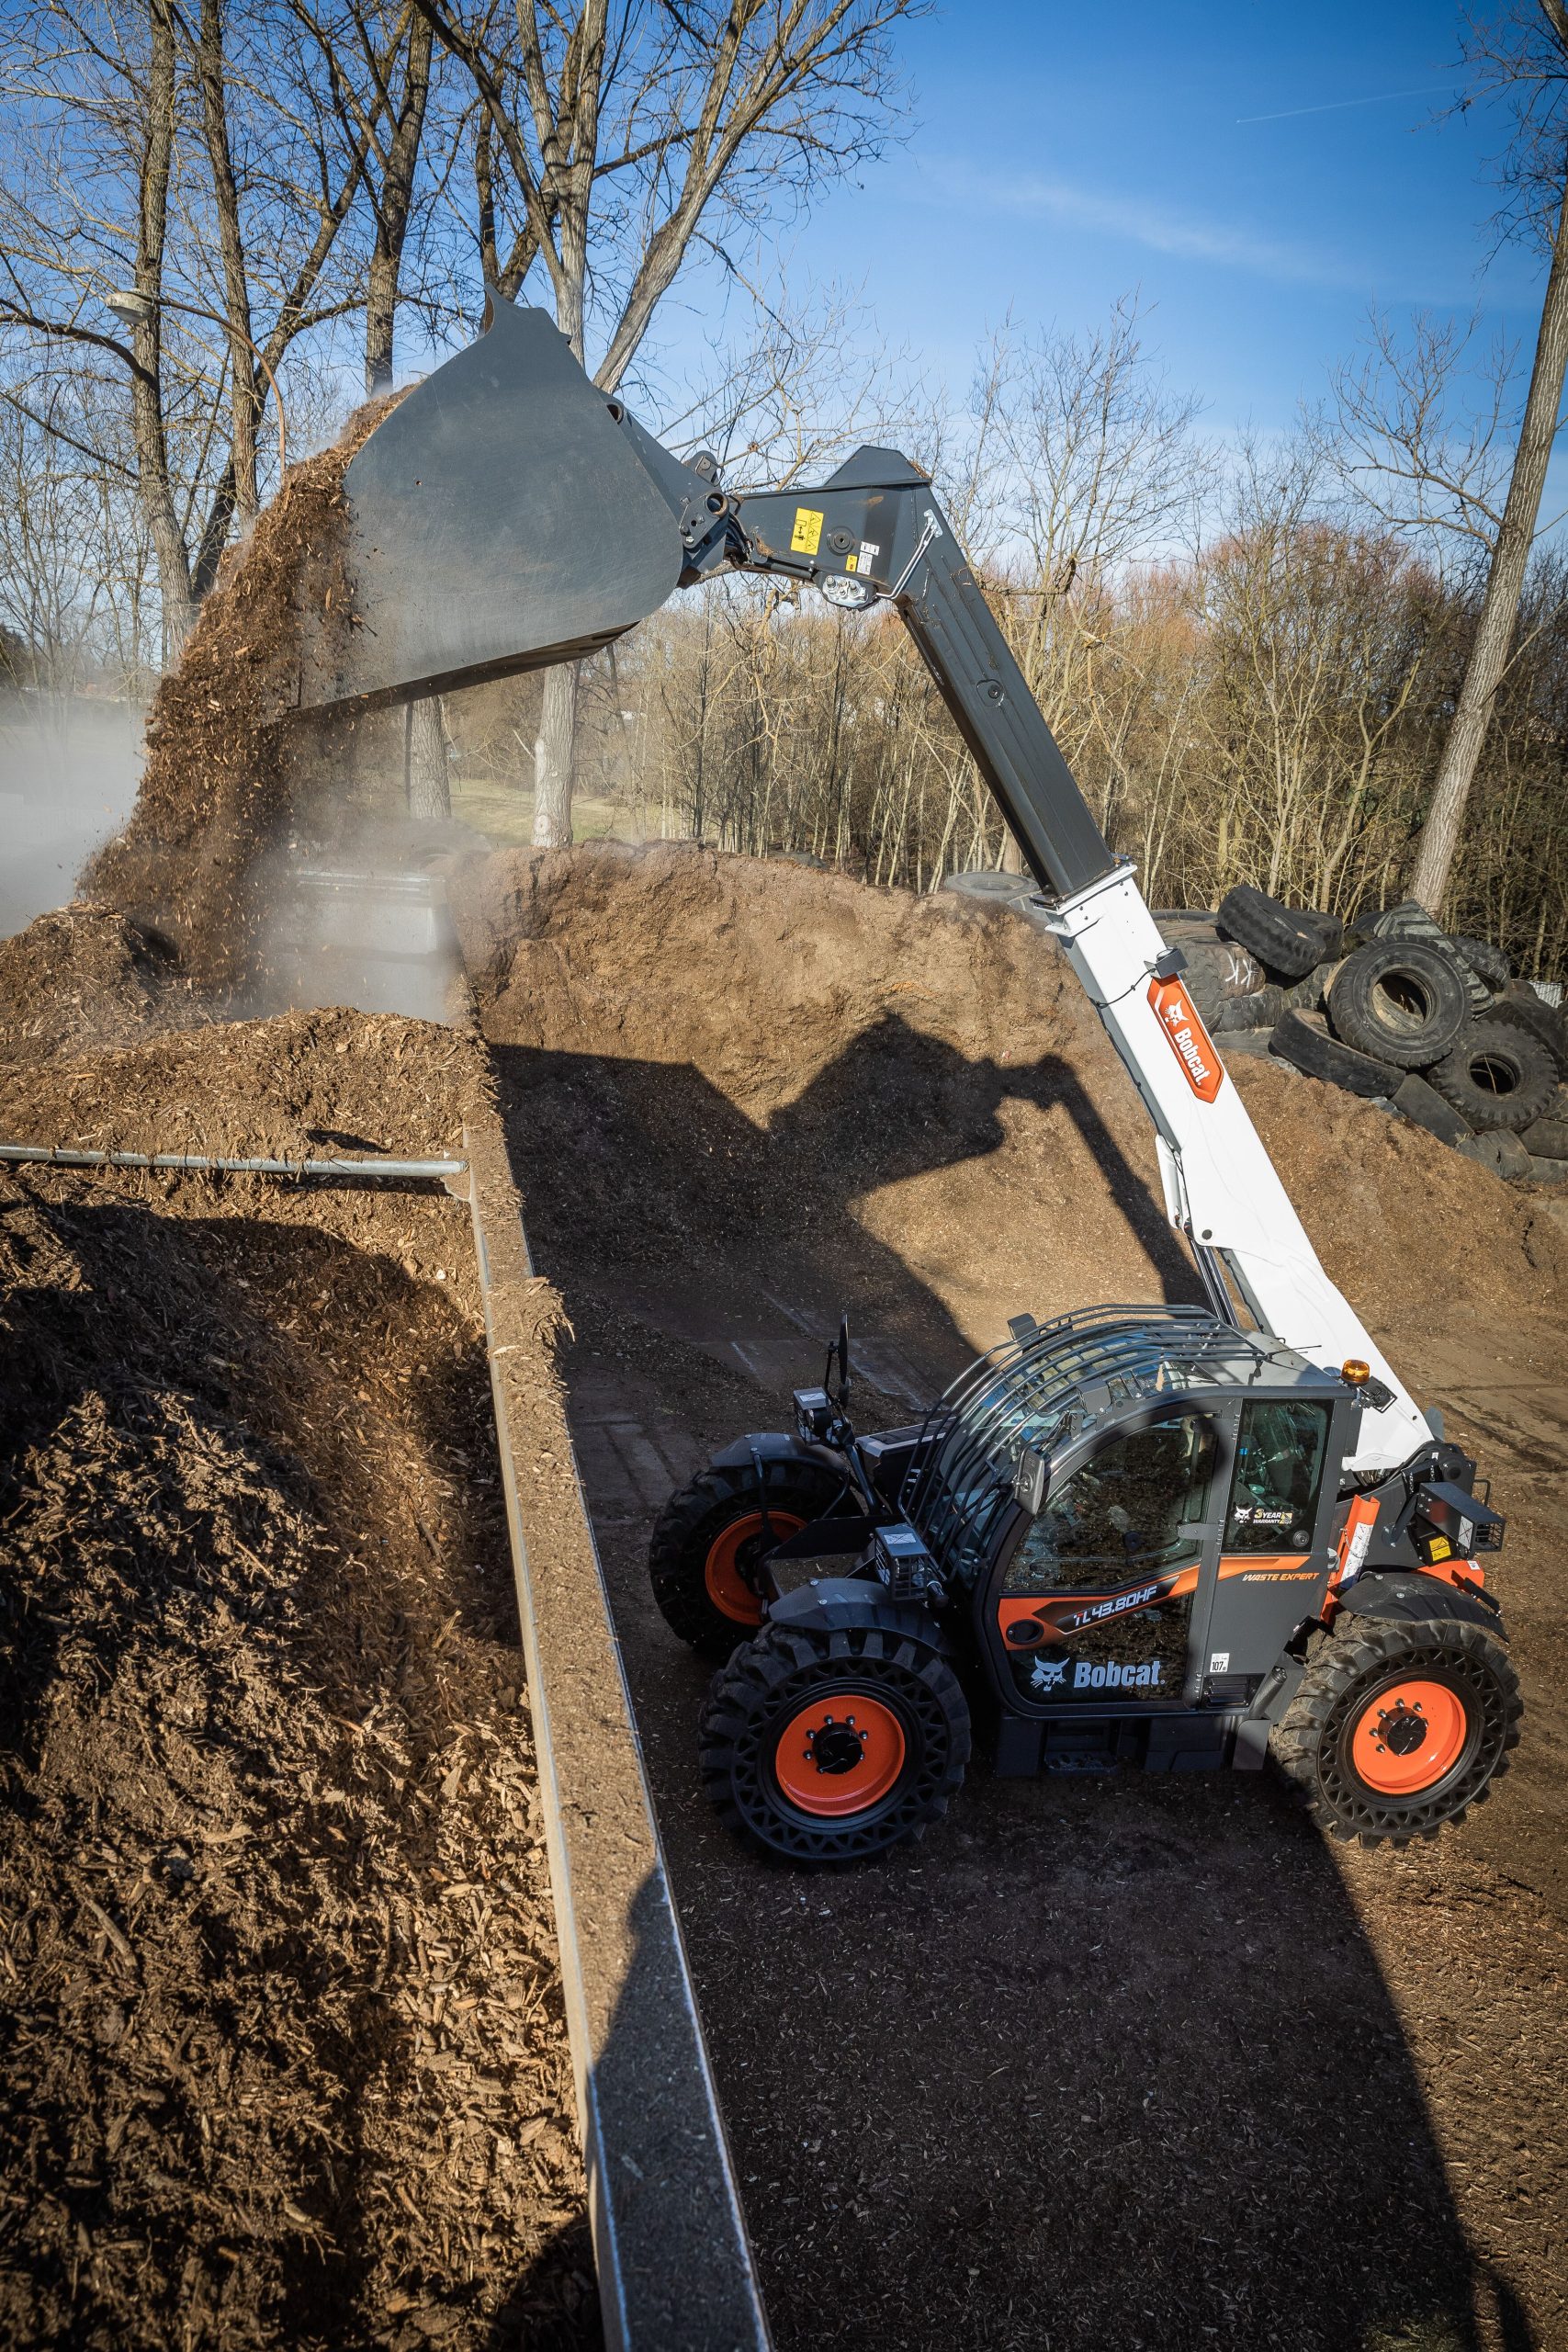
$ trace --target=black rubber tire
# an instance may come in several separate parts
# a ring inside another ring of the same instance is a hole
[[[968,1707],[953,1671],[940,1655],[892,1623],[837,1630],[828,1636],[774,1624],[740,1648],[714,1679],[700,1727],[700,1762],[705,1789],[726,1824],[770,1857],[811,1868],[855,1862],[919,1836],[928,1823],[942,1816],[961,1784],[972,1745]],[[897,1779],[865,1811],[830,1818],[807,1813],[792,1803],[779,1785],[774,1762],[783,1731],[804,1707],[842,1700],[852,1713],[856,1695],[872,1698],[897,1719],[905,1746]]]
[[[1494,991],[1471,965],[1451,938],[1420,902],[1411,898],[1375,913],[1361,927],[1363,945],[1374,940],[1423,943],[1448,958],[1466,989],[1470,1012],[1473,1018],[1486,1009]]]
[[[1250,953],[1236,944],[1222,940],[1211,930],[1205,938],[1190,938],[1171,943],[1179,945],[1186,963],[1181,978],[1194,1005],[1206,1023],[1212,1023],[1221,1006],[1254,993],[1263,983],[1263,972]]]
[[[1538,1120],[1521,1133],[1520,1140],[1531,1156],[1554,1160],[1568,1159],[1568,1120],[1548,1115]]]
[[[1396,1106],[1406,1118],[1452,1148],[1472,1139],[1472,1131],[1459,1113],[1421,1077],[1413,1071],[1404,1076],[1393,1098]]]
[[[1315,966],[1338,955],[1343,927],[1338,918],[1311,910],[1293,910],[1252,885],[1235,886],[1221,901],[1218,919],[1219,930],[1252,953],[1278,978],[1287,983],[1304,978]]]
[[[1507,987],[1513,974],[1512,963],[1506,953],[1489,943],[1466,935],[1451,935],[1451,945],[1477,977],[1494,992],[1500,992]]]
[[[749,1462],[743,1465],[711,1464],[665,1503],[649,1538],[649,1574],[654,1599],[670,1629],[701,1655],[722,1659],[754,1635],[761,1623],[761,1609],[750,1625],[725,1614],[710,1599],[706,1569],[712,1547],[731,1523],[759,1513],[755,1467]],[[769,1510],[808,1522],[829,1513],[846,1485],[825,1465],[793,1457],[764,1461],[764,1485]],[[750,1539],[753,1551],[760,1545],[761,1536]]]
[[[1292,1009],[1287,1011],[1272,1033],[1269,1051],[1303,1072],[1368,1099],[1392,1098],[1404,1073],[1341,1044],[1329,1031],[1322,1015]]]
[[[1338,966],[1327,999],[1328,1018],[1340,1039],[1357,1051],[1404,1069],[1426,1069],[1447,1054],[1456,1042],[1470,1012],[1467,990],[1450,958],[1425,941],[1380,939],[1356,950]]]
[[[1517,1674],[1503,1645],[1482,1626],[1455,1620],[1385,1623],[1346,1613],[1330,1631],[1314,1635],[1303,1681],[1269,1741],[1270,1760],[1321,1825],[1337,1837],[1372,1846],[1431,1836],[1489,1795],[1491,1784],[1507,1770],[1523,1710]],[[1413,1679],[1443,1683],[1458,1695],[1466,1718],[1465,1744],[1452,1766],[1431,1788],[1399,1796],[1373,1788],[1361,1777],[1350,1748],[1354,1725],[1382,1689]]]
[[[1490,1012],[1466,1024],[1450,1054],[1428,1069],[1429,1081],[1477,1133],[1500,1130],[1518,1134],[1542,1116],[1555,1091],[1556,1074],[1548,1047],[1527,1028],[1500,1021]]]
[[[1568,1080],[1568,1026],[1560,1012],[1544,1002],[1526,982],[1512,982],[1505,992],[1496,997],[1486,1009],[1486,1017],[1512,1025],[1537,1038],[1551,1057],[1556,1080]]]
[[[1311,973],[1284,990],[1284,1010],[1297,1009],[1312,1012],[1322,1012],[1325,1004],[1328,989],[1338,966],[1336,962],[1326,961],[1315,967]]]
[[[1495,1129],[1460,1140],[1455,1149],[1503,1181],[1510,1182],[1528,1181],[1531,1172],[1531,1156],[1517,1134],[1506,1130]]]
[[[1279,985],[1270,983],[1246,995],[1223,1000],[1216,1007],[1212,1017],[1204,1016],[1213,1035],[1232,1035],[1237,1032],[1273,1028],[1286,1011],[1286,993]]]

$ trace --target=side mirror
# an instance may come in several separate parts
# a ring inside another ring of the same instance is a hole
[[[1013,1483],[1013,1495],[1020,1507],[1032,1515],[1037,1515],[1044,1504],[1048,1480],[1048,1463],[1046,1457],[1032,1449],[1025,1449],[1020,1457]]]

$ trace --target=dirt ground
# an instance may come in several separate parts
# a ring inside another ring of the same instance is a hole
[[[1198,1294],[1160,1214],[1152,1142],[1135,1097],[1052,945],[1015,919],[694,849],[602,847],[476,863],[459,905],[537,1259],[566,1296],[571,1414],[781,2352],[805,2347],[1280,2346],[1280,2352],[1546,2352],[1568,2343],[1563,2104],[1568,1900],[1560,1827],[1568,1730],[1568,1575],[1559,1534],[1568,1495],[1568,1406],[1561,1373],[1568,1243],[1560,1201],[1511,1189],[1408,1125],[1271,1064],[1237,1065],[1236,1077],[1327,1264],[1420,1395],[1477,1453],[1511,1528],[1497,1574],[1529,1708],[1516,1769],[1471,1823],[1406,1855],[1354,1852],[1319,1838],[1266,1777],[989,1779],[983,1767],[922,1846],[830,1880],[770,1869],[728,1839],[699,1796],[693,1735],[707,1676],[662,1627],[645,1589],[644,1546],[658,1505],[717,1442],[779,1420],[844,1305],[853,1317],[867,1422],[900,1420],[1021,1309]]]
[[[12,1170],[0,1174],[0,1472],[6,1810],[0,1831],[0,2339],[16,2346],[575,2347],[599,2340],[572,2092],[467,1207],[434,1188],[393,1192]],[[0,1017],[0,1132],[50,1142],[240,1150],[450,1152],[482,1068],[455,1032],[341,1012],[230,1026],[203,1023],[88,1053],[81,1040],[107,970],[125,1035],[169,1001],[111,918],[75,914],[0,952],[0,978],[34,975]]]

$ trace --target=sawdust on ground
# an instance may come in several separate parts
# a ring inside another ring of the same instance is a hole
[[[570,2075],[468,1212],[446,1195],[16,1170],[0,1176],[0,1511],[5,1531],[4,1945],[0,2334],[8,2344],[166,2346],[577,2346],[598,2339]],[[449,1030],[341,1012],[154,1035],[115,1050],[0,1066],[0,1131],[47,1143],[228,1151],[446,1153],[485,1079],[474,1046]],[[542,1318],[538,1378],[551,1384],[549,1317]]]

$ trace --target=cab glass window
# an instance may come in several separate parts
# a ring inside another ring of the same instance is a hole
[[[1140,1575],[1197,1559],[1215,1454],[1213,1430],[1205,1415],[1188,1413],[1169,1417],[1111,1443],[1050,1491],[1044,1506],[1024,1534],[1009,1566],[1001,1589],[1010,1594],[1041,1594],[1054,1588],[1088,1590],[1115,1585]]]
[[[1325,1459],[1331,1408],[1327,1403],[1255,1399],[1242,1408],[1234,1482],[1224,1547],[1226,1552],[1303,1553],[1311,1550]]]

